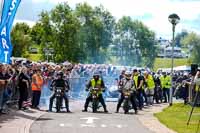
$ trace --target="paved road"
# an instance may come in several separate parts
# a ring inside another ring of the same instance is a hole
[[[30,133],[64,133],[68,132],[73,133],[153,133],[147,129],[143,126],[142,125],[133,113],[131,114],[126,115],[122,112],[118,114],[114,113],[115,109],[116,103],[107,103],[108,107],[108,108],[111,113],[106,114],[102,113],[95,113],[95,114],[90,112],[84,113],[79,110],[83,107],[83,102],[79,102],[75,101],[77,102],[71,102],[70,105],[71,109],[74,113],[48,113],[44,115],[40,118],[31,126]]]

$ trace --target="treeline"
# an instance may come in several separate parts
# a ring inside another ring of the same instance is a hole
[[[32,27],[30,27],[24,23],[20,23],[16,24],[13,28],[11,37],[12,39],[12,43],[14,47],[13,56],[20,57],[28,57],[29,53],[27,52],[30,47],[35,47],[39,48],[39,53],[43,55],[41,60],[45,60],[45,52],[42,50],[45,48],[50,48],[54,49],[53,56],[53,61],[58,62],[62,62],[66,60],[73,62],[90,63],[104,63],[114,59],[118,64],[129,65],[145,66],[152,67],[156,56],[156,50],[155,46],[156,42],[155,37],[155,33],[146,26],[141,22],[136,20],[132,20],[130,16],[125,16],[117,21],[110,12],[106,10],[103,6],[93,7],[86,3],[77,4],[74,10],[67,3],[63,3],[56,6],[55,8],[48,12],[46,11],[41,12],[39,21]]]

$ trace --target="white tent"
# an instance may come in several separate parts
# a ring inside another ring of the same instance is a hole
[[[183,65],[185,66],[178,66],[173,68],[174,71],[191,71],[191,67],[189,66]],[[160,68],[157,70],[161,70],[165,72],[171,72],[171,68]]]
[[[185,66],[178,66],[173,69],[176,71],[190,71],[191,69],[191,67],[189,66],[183,65]]]

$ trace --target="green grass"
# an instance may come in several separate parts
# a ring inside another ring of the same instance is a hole
[[[32,61],[40,61],[41,59],[41,54],[28,54],[28,59]]]
[[[171,58],[156,58],[156,59],[154,63],[154,69],[155,71],[159,69],[157,68],[171,68]],[[174,67],[179,66],[186,65],[190,65],[190,64],[187,58],[185,59],[174,59]]]
[[[178,103],[179,104],[175,104],[171,107],[169,107],[163,110],[164,111],[153,115],[156,116],[159,120],[159,121],[165,125],[169,128],[179,133],[196,133],[197,126],[200,119],[200,108],[195,107],[191,120],[190,124],[187,127],[187,121],[189,117],[189,113],[190,113],[192,107],[191,106]]]

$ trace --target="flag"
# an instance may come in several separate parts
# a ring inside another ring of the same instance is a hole
[[[0,28],[0,63],[4,63],[9,64],[11,62],[10,58],[12,54],[12,47],[13,49],[10,38],[10,34],[12,26],[14,19],[15,16],[19,5],[21,1],[22,0],[5,0],[3,4],[3,8],[2,12]]]

